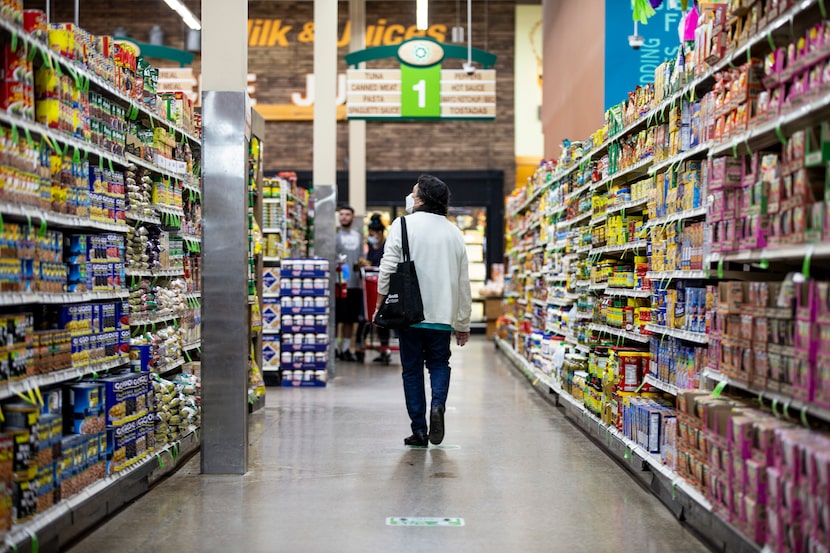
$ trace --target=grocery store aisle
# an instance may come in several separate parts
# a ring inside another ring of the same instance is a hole
[[[610,552],[687,553],[708,551],[649,493],[643,489],[564,418],[545,402],[493,347],[492,343],[477,337],[464,349],[455,348],[444,445],[427,449],[406,449],[401,442],[409,433],[398,368],[340,364],[338,377],[327,389],[269,389],[266,408],[253,416],[251,431],[250,470],[246,476],[199,476],[199,456],[73,548],[72,553],[98,552],[115,548],[122,552],[169,551],[221,551],[322,553],[381,552]],[[463,517],[465,526],[397,527],[387,525],[387,517]]]

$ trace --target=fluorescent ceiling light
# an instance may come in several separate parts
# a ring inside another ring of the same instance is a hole
[[[428,30],[428,0],[416,0],[416,26],[418,30]]]
[[[181,0],[164,0],[167,5],[180,16],[185,23],[190,29],[197,30],[201,30],[201,24],[198,18],[196,18],[192,12],[183,4]]]

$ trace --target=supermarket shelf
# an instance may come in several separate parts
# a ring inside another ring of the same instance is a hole
[[[195,145],[200,147],[201,143],[200,139],[188,132],[164,119],[115,89],[112,84],[107,82],[96,74],[66,58],[55,53],[46,44],[33,39],[18,26],[11,22],[4,20],[0,20],[0,27],[11,33],[16,34],[20,40],[26,43],[51,59],[53,63],[57,62],[78,76],[87,79],[116,99],[124,103],[138,108],[142,112],[154,119],[156,123],[175,131],[186,137]]]
[[[712,506],[703,495],[684,480],[674,471],[662,464],[661,460],[631,440],[615,428],[605,424],[595,415],[586,409],[582,403],[561,389],[552,378],[545,375],[521,356],[506,342],[497,337],[496,342],[497,346],[521,373],[525,375],[535,388],[540,383],[546,388],[545,392],[553,391],[557,396],[557,405],[561,405],[558,401],[565,401],[565,413],[572,422],[584,430],[601,445],[606,452],[618,458],[624,466],[629,466],[632,473],[638,480],[647,477],[639,463],[633,466],[633,461],[640,461],[647,464],[652,473],[658,474],[665,479],[664,486],[674,502],[676,492],[681,492],[707,514],[711,515]],[[656,486],[648,486],[656,494],[660,494]]]
[[[566,229],[577,224],[590,219],[593,211],[589,210],[584,213],[572,219],[571,219],[557,223],[556,228],[559,230]]]
[[[646,229],[660,226],[674,222],[698,217],[702,217],[706,215],[707,211],[707,207],[701,207],[690,210],[687,210],[665,216],[655,218],[648,221],[644,226]]]
[[[532,301],[532,304],[538,306],[543,307],[547,307],[548,305],[548,303],[544,301],[537,299],[534,298]]]
[[[561,274],[549,273],[545,278],[546,282],[566,282],[569,276]]]
[[[93,364],[82,367],[75,367],[29,377],[0,384],[0,399],[4,399],[36,389],[54,385],[66,381],[79,379],[89,375],[107,371],[129,364],[128,356]]]
[[[135,221],[149,224],[153,224],[160,225],[162,220],[156,215],[151,215],[141,214],[135,213],[131,211],[127,211],[125,214],[127,221]]]
[[[825,94],[818,99],[806,104],[779,116],[766,123],[751,129],[731,140],[710,147],[710,155],[714,156],[735,152],[737,148],[748,147],[753,151],[778,143],[778,130],[786,135],[795,130],[810,124],[816,124],[827,119],[830,114],[830,95]]]
[[[640,198],[642,199],[633,200],[612,206],[607,207],[606,211],[607,215],[610,215],[618,212],[627,211],[635,212],[635,210],[639,210],[639,208],[646,207],[648,203],[648,198]]]
[[[590,354],[591,350],[590,347],[579,343],[576,337],[570,334],[565,335],[566,342],[573,346],[578,351],[585,354]]]
[[[589,285],[589,289],[593,291],[599,291],[604,292],[607,288],[607,282],[602,282],[600,283],[592,283]]]
[[[177,173],[164,168],[156,164],[143,159],[130,153],[125,153],[125,157],[120,160],[120,163],[126,166],[132,164],[142,167],[148,170],[177,180],[182,180],[189,176],[185,173]]]
[[[131,467],[94,483],[75,495],[38,514],[30,521],[14,525],[5,539],[4,545],[8,551],[33,551],[50,549],[48,544],[63,544],[70,543],[100,522],[115,515],[118,511],[148,490],[151,484],[182,466],[200,446],[198,428],[190,428],[180,440],[151,451],[146,457]]]
[[[625,178],[635,178],[647,174],[646,168],[654,161],[651,157],[638,162],[630,167],[623,169],[612,175],[609,175],[600,181],[591,184],[591,190],[596,190],[615,181],[624,179]]]
[[[282,229],[278,227],[265,227],[261,229],[264,234],[282,234]]]
[[[124,158],[103,149],[94,144],[59,131],[50,128],[40,123],[8,112],[4,110],[0,114],[0,122],[10,126],[14,126],[47,138],[52,141],[60,143],[78,150],[87,152],[101,158],[126,166],[127,164]]]
[[[565,196],[565,203],[570,202],[572,199],[577,198],[583,193],[587,191],[592,187],[590,182],[577,188],[573,191]]]
[[[184,276],[184,269],[161,269],[157,270],[145,269],[136,269],[128,268],[125,272],[127,276],[133,276],[164,277],[169,277]]]
[[[549,243],[546,248],[546,251],[560,251],[567,247],[567,240],[559,240],[561,241],[553,242]]]
[[[644,382],[655,388],[659,389],[672,395],[677,396],[678,392],[678,388],[674,385],[668,383],[658,379],[654,375],[648,374],[644,377]]]
[[[563,203],[556,207],[548,210],[543,214],[547,217],[552,217],[560,214],[567,210],[567,205]]]
[[[262,332],[263,335],[277,335],[281,334],[281,333],[280,329],[263,329]]]
[[[787,415],[792,408],[795,411],[793,417],[803,412],[823,421],[830,422],[830,409],[825,408],[778,393],[755,387],[728,377],[719,371],[706,367],[702,373],[703,377],[719,382],[726,382],[728,386],[739,389],[757,396],[760,400],[765,401],[774,402],[777,412],[777,407],[780,406],[781,413]]]
[[[818,243],[816,244],[804,244],[788,246],[757,249],[753,249],[731,252],[712,253],[709,258],[710,262],[717,262],[721,261],[734,262],[755,262],[765,260],[802,260],[808,256],[815,257],[830,257],[830,243]]]
[[[678,279],[682,280],[686,279],[695,280],[709,279],[708,271],[702,270],[683,270],[679,271],[650,271],[646,273],[646,278],[653,280]]]
[[[183,188],[197,194],[201,195],[201,190],[199,186],[191,183],[189,179],[185,179],[182,184]],[[194,177],[190,178],[196,178],[198,183],[198,178]]]
[[[591,284],[590,280],[576,280],[574,284],[576,288],[586,288],[591,286]]]
[[[648,244],[646,240],[639,240],[620,245],[603,246],[598,248],[592,248],[589,253],[589,255],[595,255],[617,253],[624,253],[630,250],[632,251],[646,248]]]
[[[653,333],[658,334],[675,337],[676,338],[700,344],[708,344],[708,335],[703,333],[671,328],[654,324],[647,324],[646,329]]]
[[[282,198],[263,198],[263,203],[268,204],[280,204],[282,200],[280,199]]]
[[[590,245],[586,245],[577,248],[576,253],[580,255],[584,254],[587,255],[593,247]]]
[[[185,359],[183,357],[178,359],[160,367],[154,368],[153,372],[160,375],[164,375],[172,372],[182,367],[185,363]]]
[[[630,289],[624,288],[607,287],[604,292],[606,295],[636,298],[650,298],[653,292],[650,290]]]
[[[49,224],[60,227],[78,229],[92,229],[123,233],[127,231],[127,225],[123,223],[117,223],[98,221],[88,218],[72,215],[51,212],[35,207],[26,205],[7,202],[0,202],[0,212],[4,217],[8,217],[39,221],[45,221]]]
[[[681,162],[698,156],[703,157],[710,148],[710,143],[703,143],[689,150],[684,151],[672,156],[665,160],[658,163],[655,163],[649,171],[649,174],[653,175]]]
[[[190,292],[185,294],[186,298],[189,299],[201,299],[201,291],[196,291],[194,292]]]
[[[590,223],[591,227],[592,226],[600,224],[604,224],[607,220],[607,213],[603,213],[603,214],[591,218]]]
[[[598,331],[634,341],[642,343],[649,343],[650,337],[648,336],[616,328],[601,324],[592,323],[588,326],[592,330]]]
[[[185,215],[183,209],[180,207],[170,205],[162,204],[152,204],[152,208],[161,213],[174,216],[183,218]]]
[[[545,184],[538,187],[533,193],[511,216],[515,216],[515,215],[524,211],[530,207],[539,197],[542,193],[542,192],[548,188],[548,184]]]
[[[182,346],[182,351],[189,351],[193,350],[198,349],[201,347],[201,339],[190,342]]]
[[[202,239],[201,240],[201,236],[197,235],[187,234],[182,234],[182,239],[189,242],[197,243],[201,243]]]
[[[281,261],[281,258],[278,256],[263,256],[263,261],[269,263],[276,263]]]
[[[577,299],[565,298],[552,298],[548,299],[547,303],[551,305],[562,307],[568,307],[572,305]]]
[[[163,325],[182,318],[182,315],[171,315],[160,317],[141,317],[130,314],[130,326],[135,327],[153,325]]]
[[[83,303],[95,301],[103,301],[129,298],[129,291],[125,289],[120,290],[66,293],[30,292],[4,292],[0,293],[0,306],[20,305],[31,304],[60,304]]]

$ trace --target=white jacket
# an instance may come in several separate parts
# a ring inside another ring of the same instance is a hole
[[[452,326],[454,330],[468,332],[470,328],[471,304],[471,293],[465,242],[459,229],[442,216],[426,212],[416,212],[406,216],[406,222],[411,258],[415,263],[424,309],[425,323],[443,324]],[[396,219],[390,227],[380,268],[378,287],[378,294],[387,295],[389,288],[389,275],[396,271],[397,265],[403,258],[400,219]]]

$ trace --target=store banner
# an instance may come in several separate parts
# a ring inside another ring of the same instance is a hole
[[[612,106],[622,102],[636,86],[654,82],[654,70],[664,61],[677,55],[679,44],[678,26],[683,14],[680,8],[672,8],[667,5],[672,3],[664,0],[646,26],[639,23],[638,32],[644,39],[643,46],[636,50],[629,46],[628,36],[634,34],[632,16],[630,0],[605,0],[605,39],[604,104],[606,110]]]

